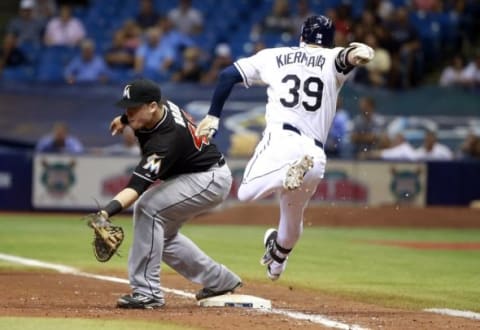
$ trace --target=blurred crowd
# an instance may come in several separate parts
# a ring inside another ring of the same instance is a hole
[[[367,95],[358,100],[356,115],[350,116],[348,111],[344,108],[342,98],[338,98],[337,111],[324,148],[328,158],[337,158],[367,160],[388,160],[414,162],[422,161],[480,160],[480,129],[472,127],[463,140],[458,145],[448,146],[440,141],[438,127],[425,125],[412,128],[398,127],[393,127],[383,115],[377,112],[375,100]],[[99,155],[113,155],[136,156],[140,155],[140,149],[136,138],[132,130],[128,126],[124,131],[120,142],[102,147],[86,147],[78,137],[70,133],[67,122],[55,122],[50,131],[37,141],[35,149],[38,152],[80,154],[87,153]],[[253,149],[258,141],[258,135],[237,135],[233,134],[230,149],[227,154],[232,157],[248,157],[253,153]],[[421,137],[421,141],[413,141],[407,132],[412,129],[416,131],[416,135]]]
[[[68,48],[73,49],[72,55],[62,69],[62,78],[69,83],[107,82],[118,77],[129,79],[139,75],[160,81],[203,82],[209,83],[214,81],[219,70],[233,62],[232,54],[228,44],[219,43],[211,56],[196,44],[193,37],[202,31],[203,17],[200,11],[192,7],[190,0],[180,0],[177,7],[162,15],[156,11],[153,0],[140,0],[138,14],[123,21],[120,27],[113,32],[112,39],[100,50],[94,39],[89,36],[84,22],[73,15],[75,6],[68,2],[58,4],[53,0],[20,0],[18,16],[9,21],[1,53],[0,69],[31,64],[28,53],[40,48],[44,52],[69,52]],[[58,66],[62,63],[41,63],[45,66]]]
[[[123,83],[141,75],[159,82],[184,82],[200,84],[211,84],[215,82],[220,71],[241,57],[248,56],[266,47],[298,45],[301,26],[306,17],[319,12],[332,18],[336,25],[335,45],[346,46],[353,41],[364,42],[375,49],[375,59],[366,66],[357,69],[348,83],[383,89],[408,89],[428,82],[447,88],[459,88],[475,92],[480,90],[480,50],[479,43],[480,21],[476,18],[480,13],[480,2],[473,0],[300,0],[271,0],[267,1],[245,0],[237,2],[208,0],[193,2],[189,0],[162,1],[158,0],[18,0],[18,14],[8,21],[0,50],[0,80],[21,80],[75,84],[88,83]],[[326,152],[331,157],[366,159],[391,159],[414,160],[480,158],[480,133],[475,131],[469,132],[462,144],[453,150],[439,143],[436,128],[426,129],[422,145],[413,146],[402,132],[386,132],[386,119],[376,112],[374,99],[367,97],[359,99],[357,116],[351,116],[353,109],[345,109],[341,98],[326,146]],[[70,140],[66,124],[56,124],[52,131],[37,146],[38,151],[85,152],[80,141]],[[119,145],[89,150],[95,153],[138,153],[132,133],[126,132],[124,142]]]
[[[20,0],[18,15],[9,21],[1,50],[0,67],[4,72],[4,78],[25,78],[25,74],[9,75],[7,69],[28,66],[45,81],[58,79],[58,70],[49,66],[62,66],[60,78],[68,83],[122,81],[141,75],[159,81],[190,82],[208,84],[214,82],[219,71],[240,57],[249,55],[266,47],[298,44],[300,27],[305,18],[321,9],[334,20],[336,27],[336,46],[346,46],[352,41],[365,42],[375,49],[377,57],[365,67],[357,70],[351,82],[381,88],[399,89],[410,88],[429,81],[427,77],[441,76],[438,83],[442,86],[457,86],[470,89],[478,89],[480,82],[480,51],[475,53],[480,23],[475,18],[480,11],[480,4],[473,0],[382,0],[338,1],[302,0],[244,1],[231,5],[230,11],[222,17],[223,5],[210,1],[197,3],[201,8],[194,7],[191,0],[174,0],[175,6],[161,12],[155,0],[121,1],[134,4],[135,10],[114,24],[116,28],[108,30],[108,39],[98,37],[99,32],[92,28],[91,12],[98,9],[100,1]],[[41,56],[65,48],[74,48],[65,64],[53,56]],[[224,30],[217,28],[215,20],[224,25]],[[113,17],[100,17],[96,20],[109,20]],[[256,12],[265,13],[257,17]],[[37,53],[42,59],[34,58]]]
[[[416,127],[404,127],[392,125],[385,117],[377,112],[375,100],[370,97],[366,96],[359,99],[357,107],[357,113],[351,119],[343,106],[340,98],[337,107],[337,112],[329,134],[325,148],[326,154],[332,158],[353,158],[361,160],[374,159],[405,161],[430,161],[469,160],[480,160],[480,130],[472,126],[460,144],[452,147],[440,142],[437,126],[420,125]],[[415,135],[421,136],[421,142],[413,141],[407,132],[415,130]]]

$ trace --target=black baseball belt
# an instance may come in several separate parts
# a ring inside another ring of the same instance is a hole
[[[282,127],[283,127],[284,130],[288,130],[296,133],[300,135],[302,135],[300,130],[294,126],[290,124],[286,123],[284,123]],[[324,147],[323,143],[322,142],[315,139],[313,139],[316,146],[317,146],[323,149]]]

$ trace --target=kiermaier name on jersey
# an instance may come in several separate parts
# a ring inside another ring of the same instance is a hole
[[[319,67],[322,69],[325,62],[325,58],[321,55],[313,56],[309,56],[302,51],[297,51],[295,52],[290,52],[285,54],[281,54],[276,57],[277,65],[279,68],[285,65],[298,63],[303,64],[308,67]]]

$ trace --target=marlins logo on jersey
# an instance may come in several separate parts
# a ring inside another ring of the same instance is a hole
[[[148,171],[154,175],[158,175],[160,169],[161,163],[161,158],[160,156],[156,154],[151,154],[147,159],[147,161],[143,168],[144,169]]]

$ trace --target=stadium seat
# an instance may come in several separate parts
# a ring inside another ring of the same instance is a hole
[[[34,75],[34,68],[31,66],[19,66],[21,67],[10,68],[8,67],[3,69],[1,73],[0,78],[1,81],[12,82],[29,82],[33,81]]]
[[[63,82],[64,80],[63,71],[66,65],[74,56],[78,49],[64,46],[52,46],[50,47],[45,47],[42,52],[37,63],[36,68],[36,80],[40,82]]]

